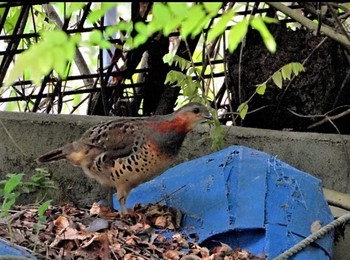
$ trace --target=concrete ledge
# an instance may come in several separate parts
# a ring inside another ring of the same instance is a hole
[[[59,191],[54,189],[50,195],[56,203],[72,202],[79,206],[85,206],[107,197],[108,189],[104,188],[93,180],[86,177],[80,168],[74,167],[65,162],[61,162],[45,165],[37,165],[35,158],[41,154],[63,145],[80,137],[83,132],[91,126],[103,121],[111,120],[111,117],[68,115],[52,115],[32,113],[0,112],[0,180],[8,173],[22,172],[29,176],[33,173],[36,167],[47,167],[52,173],[52,177],[59,187]],[[300,170],[310,173],[323,181],[324,187],[341,192],[350,192],[350,187],[348,183],[349,162],[347,145],[350,140],[350,136],[327,134],[288,132],[238,127],[225,127],[225,147],[232,145],[241,145],[257,149],[276,156],[281,160]],[[179,157],[178,162],[189,160],[211,153],[210,127],[204,124],[187,136]],[[343,253],[348,247],[348,237],[335,247],[335,259],[343,259]],[[33,198],[28,196],[21,198],[20,203],[33,203]],[[349,234],[347,227],[345,234]]]
[[[291,132],[238,127],[225,127],[225,147],[232,145],[241,145],[257,149],[276,156],[292,166],[309,173],[321,179],[327,188],[342,192],[350,192],[350,187],[347,182],[349,169],[347,156],[350,152],[344,150],[350,140],[350,136],[331,134],[326,134]],[[110,120],[112,117],[69,115],[53,115],[33,113],[5,112],[0,112],[1,127],[0,136],[0,178],[3,179],[8,172],[23,172],[30,175],[38,166],[34,160],[38,155],[63,145],[80,137],[83,132],[90,127],[100,122]],[[62,202],[71,201],[80,204],[89,204],[98,198],[106,196],[107,191],[93,180],[86,178],[80,169],[72,166],[65,162],[60,162],[41,166],[50,168],[54,180],[58,183],[60,190],[54,198]],[[189,160],[211,153],[210,126],[202,125],[187,136],[179,157],[178,162]]]

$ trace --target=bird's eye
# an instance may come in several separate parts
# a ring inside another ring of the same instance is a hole
[[[196,107],[196,108],[193,109],[193,113],[198,114],[200,111],[200,109]]]

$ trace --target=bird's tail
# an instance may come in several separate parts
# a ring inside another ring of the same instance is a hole
[[[64,152],[65,149],[62,147],[51,151],[47,153],[42,155],[35,160],[39,163],[41,163],[52,162],[60,160],[66,159],[67,153]]]

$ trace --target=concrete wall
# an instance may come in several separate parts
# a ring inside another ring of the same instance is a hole
[[[58,191],[53,189],[50,195],[58,203],[72,202],[81,207],[107,197],[108,189],[101,187],[97,182],[84,176],[81,169],[72,166],[65,162],[59,162],[47,165],[37,165],[35,158],[50,150],[61,146],[80,137],[83,132],[92,125],[111,119],[106,117],[69,115],[54,115],[27,113],[0,112],[0,180],[8,173],[21,172],[25,173],[27,177],[31,175],[36,167],[48,167],[52,173],[52,177],[59,187]],[[299,169],[309,173],[321,179],[327,188],[342,192],[350,192],[350,187],[348,183],[349,163],[348,155],[350,151],[346,148],[350,140],[350,136],[343,136],[332,134],[324,134],[289,132],[237,127],[225,127],[225,147],[232,145],[241,145],[257,149],[276,156],[281,160]],[[187,136],[179,157],[178,162],[189,160],[212,152],[211,148],[210,134],[212,130],[208,125],[202,125]],[[350,245],[350,239],[340,241],[336,244],[335,259],[347,259],[342,257]],[[34,199],[30,196],[21,197],[21,203],[32,203]],[[348,228],[346,234],[350,233]]]
[[[0,112],[0,178],[3,179],[5,174],[11,172],[23,172],[30,176],[36,167],[49,167],[52,173],[53,179],[57,182],[61,189],[55,192],[55,198],[61,202],[73,201],[81,205],[89,204],[99,198],[106,196],[106,189],[101,189],[100,185],[93,180],[86,178],[80,169],[63,162],[45,165],[36,165],[35,158],[39,155],[76,139],[88,128],[97,123],[111,119],[107,117],[95,116],[63,115],[52,115],[32,113]],[[241,145],[257,149],[276,156],[281,160],[299,169],[309,173],[323,180],[324,186],[341,192],[350,192],[350,186],[347,182],[349,170],[349,162],[347,156],[350,151],[345,149],[350,140],[350,136],[342,136],[334,134],[325,134],[290,132],[237,127],[225,127],[225,147],[232,145]],[[210,133],[212,129],[206,125],[202,125],[187,136],[179,157],[178,162],[189,160],[212,152],[210,148],[211,144]]]

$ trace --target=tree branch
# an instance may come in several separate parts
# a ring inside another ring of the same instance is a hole
[[[283,4],[276,2],[266,2],[269,6],[273,7],[278,10],[290,17],[304,26],[313,31],[317,32],[317,29],[318,25],[312,22],[312,21],[305,17],[301,15],[296,11],[290,8]],[[350,43],[346,37],[344,35],[337,32],[331,28],[325,25],[321,25],[320,33],[324,33],[323,34],[345,46],[346,48],[350,48]]]

